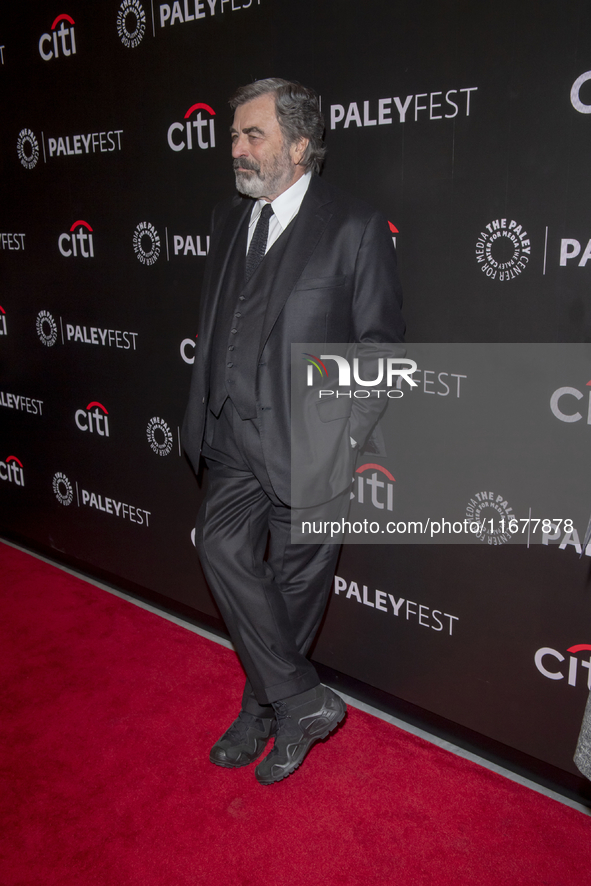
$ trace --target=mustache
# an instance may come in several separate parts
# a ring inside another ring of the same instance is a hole
[[[233,160],[233,168],[235,171],[246,170],[251,170],[260,173],[260,165],[253,161],[251,161],[245,158],[241,159],[237,158]]]

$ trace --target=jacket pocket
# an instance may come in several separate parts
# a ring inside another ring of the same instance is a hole
[[[329,288],[335,288],[344,286],[347,278],[346,275],[341,275],[337,276],[329,276],[309,278],[301,278],[295,287],[295,291],[302,291]]]
[[[331,398],[320,400],[316,403],[316,406],[320,420],[324,422],[328,422],[336,420],[349,418],[351,411],[351,401],[347,398]]]

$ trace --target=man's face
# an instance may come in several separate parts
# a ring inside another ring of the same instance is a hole
[[[237,188],[241,193],[251,197],[273,200],[298,180],[306,170],[298,164],[308,141],[304,139],[290,146],[285,144],[275,110],[275,99],[273,94],[265,94],[237,108],[231,130],[232,140],[232,152]]]

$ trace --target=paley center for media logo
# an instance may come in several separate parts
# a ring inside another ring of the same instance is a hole
[[[119,500],[103,493],[97,493],[80,487],[76,480],[73,484],[63,472],[57,471],[52,478],[52,488],[55,496],[59,503],[66,507],[70,506],[74,499],[74,486],[75,488],[76,502],[78,507],[87,507],[95,509],[109,516],[125,520],[148,529],[151,512],[143,508]]]
[[[516,520],[513,509],[503,495],[488,491],[482,491],[475,494],[468,503],[465,515],[472,525],[478,528],[478,532],[474,533],[480,541],[493,545],[501,545],[510,541],[513,536],[511,529]]]
[[[148,424],[146,432],[148,442],[153,452],[160,456],[165,456],[169,455],[172,449],[174,440],[172,432],[168,424],[161,418],[156,416],[151,418]]]
[[[69,227],[69,233],[63,233],[58,236],[58,245],[60,253],[65,257],[78,256],[84,258],[94,258],[93,229],[89,223],[83,220],[77,220]]]
[[[6,313],[4,309],[0,305],[0,335],[7,335],[7,330]]]
[[[52,315],[47,310],[41,310],[38,314],[36,320],[36,329],[38,337],[43,344],[48,347],[53,347],[57,341],[58,335],[57,325]]]
[[[141,263],[148,266],[153,265],[158,259],[160,254],[161,244],[160,237],[155,227],[149,222],[144,221],[138,224],[133,233],[133,246],[136,256]]]
[[[39,54],[44,61],[49,61],[55,58],[59,58],[61,48],[61,56],[68,57],[76,54],[76,45],[74,25],[75,23],[74,19],[68,14],[60,14],[55,19],[51,27],[51,33],[46,33],[42,34],[38,42]],[[56,30],[58,24],[60,24],[60,28]],[[70,24],[69,28],[66,23]]]
[[[177,122],[171,123],[166,134],[169,147],[176,153],[186,149],[191,150],[195,147],[203,150],[215,147],[215,112],[209,104],[198,102],[189,107],[184,116],[185,123]],[[210,116],[203,117],[203,111]],[[195,112],[194,120],[189,119]]]
[[[117,31],[120,39],[124,46],[128,48],[136,48],[140,43],[144,36],[146,28],[146,16],[141,3],[137,0],[123,0],[118,10],[116,22]]]
[[[531,249],[531,243],[528,235],[521,224],[512,219],[501,218],[491,221],[480,234],[477,240],[475,254],[481,270],[488,278],[502,282],[507,282],[516,278],[526,269],[530,259]]]
[[[410,387],[417,387],[417,383],[412,377],[412,373],[417,370],[417,363],[412,359],[393,357],[354,358],[351,362],[343,356],[335,354],[322,354],[318,356],[304,352],[303,357],[307,364],[306,387],[313,387],[316,369],[322,383],[330,377],[326,361],[334,361],[338,369],[338,381],[335,389],[319,389],[318,394],[319,399],[330,397],[344,397],[360,399],[366,399],[374,395],[379,398],[382,394],[391,399],[397,399],[403,396],[403,392],[397,385],[400,378],[406,381]],[[362,378],[360,373],[368,371],[366,365],[371,364],[375,372],[375,378]],[[352,375],[354,383],[360,387],[352,387]],[[382,383],[385,387],[379,388]],[[344,388],[349,390],[338,390]]]
[[[60,504],[64,506],[69,506],[73,500],[73,487],[67,476],[61,472],[56,472],[52,480],[52,487],[55,495]]]
[[[17,140],[17,154],[22,165],[27,169],[33,169],[37,164],[39,157],[39,143],[34,133],[28,128],[23,128],[19,133]]]

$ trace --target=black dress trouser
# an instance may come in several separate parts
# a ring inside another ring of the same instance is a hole
[[[208,490],[197,520],[196,542],[205,574],[247,676],[246,697],[251,689],[260,706],[300,693],[317,685],[319,681],[315,669],[305,656],[318,629],[325,609],[340,548],[340,544],[291,544],[291,509],[276,497],[267,473],[256,419],[242,421],[228,397],[218,418],[208,413],[203,451],[208,469]]]

